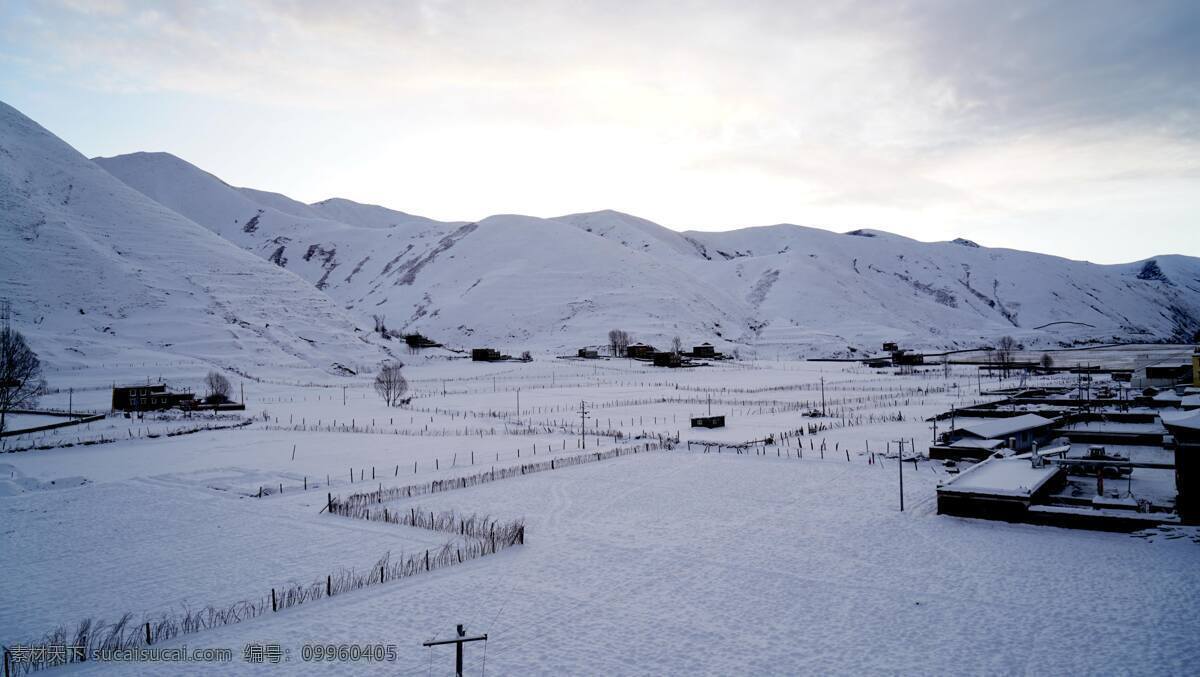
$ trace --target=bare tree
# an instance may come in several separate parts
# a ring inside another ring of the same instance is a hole
[[[624,356],[631,341],[629,334],[626,331],[618,329],[612,329],[608,335],[610,351],[613,357],[617,357]]]
[[[372,314],[372,318],[374,323],[374,332],[375,332],[386,338],[388,337],[388,331],[386,327],[386,320],[385,315],[379,314]]]
[[[1017,348],[1017,342],[1012,336],[1004,336],[999,339],[995,352],[995,357],[1003,375],[1008,376],[1014,361],[1014,354]]]
[[[402,363],[396,362],[385,362],[381,365],[374,382],[374,387],[377,393],[385,402],[386,406],[398,406],[408,387],[407,381],[401,373]]]
[[[1054,363],[1052,356],[1048,353],[1043,353],[1040,360],[1040,364],[1043,369],[1049,369],[1053,367]]]
[[[222,373],[215,371],[210,371],[205,378],[204,383],[206,390],[205,402],[219,404],[231,401],[232,388],[228,379]]]
[[[679,356],[682,352],[682,342],[680,336],[676,336],[672,338],[671,347],[672,345],[672,353]]]
[[[9,411],[34,404],[44,388],[40,361],[37,356],[28,346],[22,334],[11,327],[8,320],[8,307],[6,303],[2,310],[3,324],[0,328],[0,431],[5,430],[5,419]]]

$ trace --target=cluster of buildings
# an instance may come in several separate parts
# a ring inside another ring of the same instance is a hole
[[[715,350],[714,346],[706,342],[693,348],[689,351],[661,351],[650,345],[636,344],[627,347],[625,356],[635,359],[652,362],[656,366],[676,368],[690,365],[693,359],[726,359],[723,354]]]
[[[895,342],[883,342],[882,348],[886,355],[870,357],[862,360],[865,365],[875,368],[882,368],[894,366],[915,366],[925,364],[925,355],[902,348]]]
[[[723,353],[716,351],[714,346],[706,342],[693,348],[689,351],[661,351],[650,345],[638,343],[628,346],[625,353],[626,357],[652,363],[656,366],[675,368],[687,366],[692,366],[692,360],[699,359],[727,359]],[[576,357],[586,359],[597,359],[601,357],[599,350],[593,347],[586,347],[578,349]]]
[[[936,429],[941,428],[928,452],[931,459],[943,459],[953,476],[938,487],[938,511],[945,514],[1081,528],[1129,531],[1165,524],[1200,524],[1200,347],[1189,366],[1173,366],[1161,373],[1143,368],[1142,378],[1162,378],[1159,384],[1131,392],[1105,384],[1093,388],[1090,377],[1087,388],[1047,388],[1012,391],[999,401],[951,411],[931,419]]]
[[[476,348],[471,350],[471,357],[472,361],[485,362],[512,361],[530,362],[532,359],[528,350],[519,357],[503,354],[499,351],[491,348]]]

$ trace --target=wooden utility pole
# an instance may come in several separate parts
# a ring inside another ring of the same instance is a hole
[[[481,641],[486,641],[488,637],[486,633],[482,635],[470,637],[465,637],[465,630],[463,624],[458,624],[456,629],[457,631],[457,637],[452,639],[442,640],[430,640],[423,643],[423,646],[429,647],[447,644],[456,644],[456,677],[463,677],[463,644],[467,642]]]
[[[586,450],[586,419],[588,416],[588,412],[586,409],[586,402],[581,401],[580,409],[581,421],[581,448]]]
[[[900,511],[904,512],[903,476],[903,452],[905,440],[903,439],[897,440],[899,445],[898,458],[899,480],[900,506]]]
[[[519,386],[516,390],[516,417],[519,424],[520,414],[520,390]]]
[[[825,416],[826,407],[824,387],[824,380],[823,375],[820,380],[821,388],[821,398],[822,402],[821,411],[821,415]]]

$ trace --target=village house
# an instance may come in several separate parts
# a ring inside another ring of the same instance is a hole
[[[1172,388],[1177,385],[1186,383],[1193,376],[1194,364],[1159,364],[1157,365],[1146,365],[1135,370],[1131,382],[1134,388]]]
[[[683,363],[681,355],[673,352],[655,352],[652,357],[654,366],[674,368],[680,367]]]
[[[1015,451],[1028,451],[1034,443],[1042,439],[1051,431],[1058,421],[1033,414],[1025,414],[1012,417],[988,419],[958,426],[950,431],[948,435],[952,445],[964,443],[971,444],[980,444],[965,441],[974,440],[985,442],[993,449],[1006,444]]]
[[[626,355],[631,358],[640,359],[652,359],[657,350],[652,346],[638,343],[640,344],[629,345],[626,349]]]
[[[720,428],[725,426],[725,416],[721,415],[708,415],[710,416],[694,417],[691,418],[691,427],[695,428],[700,427],[712,429],[715,428]]]
[[[910,353],[903,349],[898,349],[892,352],[892,362],[894,366],[915,365],[920,365],[924,364],[924,355],[919,353]]]
[[[1200,411],[1163,413],[1162,418],[1163,423],[1174,439],[1174,456],[1177,494],[1176,507],[1183,521],[1190,524],[1200,523]]]
[[[122,386],[114,386],[112,390],[112,410],[117,411],[147,411],[164,410],[172,408],[193,408],[196,404],[193,392],[171,392],[165,383],[154,384]]]

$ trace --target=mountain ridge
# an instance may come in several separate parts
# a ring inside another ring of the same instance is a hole
[[[268,364],[306,371],[336,372],[350,364],[369,368],[388,353],[310,284],[239,249],[210,231],[127,186],[15,109],[0,102],[0,191],[5,207],[0,212],[0,296],[12,302],[14,321],[44,358],[58,364],[88,363],[120,356],[173,354],[247,372]]]
[[[894,339],[923,348],[961,348],[988,342],[1010,333],[1026,344],[1052,346],[1116,340],[1187,340],[1200,326],[1200,259],[1172,254],[1121,264],[1099,264],[1019,250],[983,247],[962,239],[928,243],[872,228],[839,233],[809,226],[778,224],[725,231],[677,231],[613,209],[543,218],[501,214],[470,222],[444,222],[336,197],[283,211],[263,202],[304,205],[278,194],[255,201],[233,186],[183,160],[143,155],[96,159],[98,164],[139,191],[279,266],[292,270],[359,316],[383,314],[396,329],[422,332],[449,343],[563,349],[602,342],[609,328],[618,327],[660,345],[678,333],[688,341],[709,340],[728,349],[771,346],[804,352],[836,352]]]

